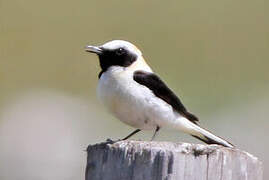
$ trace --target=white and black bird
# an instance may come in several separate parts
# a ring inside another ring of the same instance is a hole
[[[99,74],[99,79],[97,91],[98,97],[109,110],[112,113],[123,122],[137,129],[122,140],[127,139],[141,130],[155,130],[154,134],[152,140],[161,127],[173,128],[184,132],[208,144],[217,144],[229,147],[233,147],[233,145],[227,141],[202,128],[197,124],[198,118],[187,110],[179,99],[172,90],[168,88],[166,84],[156,75],[145,61],[140,50],[134,45],[126,41],[120,40],[112,40],[100,46],[87,46],[85,50],[98,55],[101,68],[101,72]]]

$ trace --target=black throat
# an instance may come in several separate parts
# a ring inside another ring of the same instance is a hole
[[[101,69],[102,69],[98,76],[100,78],[102,74],[102,73],[106,72],[109,67],[114,66],[128,67],[129,66],[137,59],[137,55],[128,51],[129,50],[121,49],[119,52],[119,49],[113,50],[104,50],[104,48],[102,53],[98,55]]]

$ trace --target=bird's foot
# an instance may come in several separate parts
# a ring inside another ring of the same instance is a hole
[[[122,139],[114,140],[113,140],[109,138],[106,140],[106,143],[111,144],[121,141],[122,141]]]

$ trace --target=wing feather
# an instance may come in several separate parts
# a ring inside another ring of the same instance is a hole
[[[187,111],[187,110],[182,103],[178,97],[174,94],[172,90],[170,90],[167,86],[158,76],[153,73],[144,71],[135,71],[134,74],[133,79],[138,83],[145,86],[151,90],[155,95],[163,100],[167,103],[171,105],[176,111],[186,118],[194,123],[198,122],[198,118],[194,115]]]

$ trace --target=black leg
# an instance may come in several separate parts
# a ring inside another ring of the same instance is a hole
[[[151,141],[153,141],[156,136],[156,135],[160,129],[160,128],[161,127],[157,126],[154,133],[153,138],[152,136]]]
[[[120,140],[126,140],[135,134],[141,131],[140,129],[137,129],[130,134],[124,138]]]

